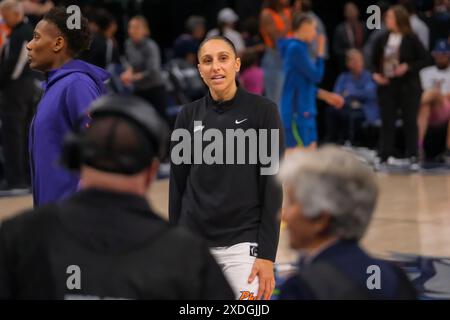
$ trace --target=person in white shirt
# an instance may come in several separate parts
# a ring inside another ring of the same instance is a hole
[[[420,73],[421,84],[424,91],[422,95],[421,104],[418,118],[419,134],[419,148],[423,155],[423,146],[428,127],[438,127],[447,125],[446,150],[444,154],[444,161],[450,163],[450,43],[445,39],[437,41],[432,53],[435,61],[435,65],[423,69]]]
[[[245,43],[240,33],[234,29],[235,24],[239,19],[238,15],[230,8],[225,8],[218,12],[217,18],[218,28],[212,29],[207,33],[206,38],[208,38],[219,35],[228,38],[234,45],[239,56],[242,54],[245,49]]]

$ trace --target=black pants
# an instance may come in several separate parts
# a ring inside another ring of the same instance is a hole
[[[419,85],[411,85],[407,83],[396,82],[392,82],[388,85],[378,87],[378,100],[382,124],[380,135],[380,157],[384,160],[391,156],[395,156],[395,124],[400,111],[403,122],[403,126],[405,150],[404,156],[409,157],[417,157],[418,153],[418,133],[417,118],[420,105],[421,90]]]
[[[35,110],[39,93],[32,80],[27,79],[23,81],[19,80],[11,84],[3,90],[0,100],[0,110],[2,145],[5,163],[4,164],[4,171],[5,179],[9,188],[30,186],[30,177],[28,147],[28,142],[29,126]]]
[[[167,108],[167,95],[166,90],[164,85],[154,87],[143,90],[136,90],[134,94],[144,99],[148,102],[151,103],[161,117],[169,124],[169,119],[166,112]]]

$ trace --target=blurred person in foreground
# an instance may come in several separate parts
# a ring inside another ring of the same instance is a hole
[[[64,152],[61,160],[67,169],[81,172],[81,190],[63,202],[45,206],[22,214],[2,223],[0,230],[0,299],[233,299],[233,294],[220,269],[204,244],[186,231],[172,227],[153,211],[146,199],[148,190],[157,174],[159,161],[163,156],[169,129],[153,108],[143,100],[134,97],[106,96],[94,102],[89,111],[92,118],[89,129],[70,134],[64,139]]]
[[[370,222],[377,202],[378,188],[375,175],[372,170],[351,154],[334,146],[326,146],[310,152],[296,151],[287,156],[281,168],[279,176],[287,191],[287,202],[283,210],[283,216],[287,224],[291,247],[300,251],[300,258],[298,264],[298,271],[285,282],[281,288],[280,299],[416,299],[416,293],[403,271],[390,263],[371,257],[360,247],[359,242],[364,235]]]

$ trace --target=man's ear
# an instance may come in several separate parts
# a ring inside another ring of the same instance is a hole
[[[326,213],[322,213],[319,217],[315,218],[313,226],[314,232],[317,235],[324,235],[328,233],[331,225],[332,216],[330,214]]]
[[[150,185],[155,179],[157,175],[159,169],[160,161],[155,159],[148,168],[146,172],[147,174],[146,179],[147,184]]]
[[[65,45],[65,40],[63,36],[58,36],[55,41],[53,48],[53,51],[56,53],[62,50],[66,44]]]

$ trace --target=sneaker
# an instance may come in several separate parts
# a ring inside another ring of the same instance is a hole
[[[409,169],[412,171],[417,171],[421,169],[421,166],[419,162],[418,158],[414,157],[412,157],[408,159],[409,163]]]

